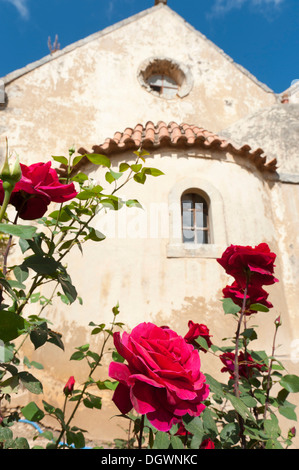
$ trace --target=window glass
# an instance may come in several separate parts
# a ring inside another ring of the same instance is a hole
[[[181,199],[182,221],[182,237],[184,243],[188,243],[205,244],[209,243],[208,220],[208,206],[206,200],[201,195],[191,192],[183,195]]]
[[[166,75],[160,75],[156,74],[158,75],[153,75],[148,78],[147,81],[150,86],[152,90],[157,92],[161,95],[168,97],[168,98],[173,97],[177,94],[178,88],[179,88],[176,82],[171,78]]]

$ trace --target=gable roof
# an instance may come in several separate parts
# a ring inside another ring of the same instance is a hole
[[[133,151],[142,148],[150,152],[159,149],[167,148],[188,150],[193,148],[206,149],[227,152],[241,157],[251,162],[263,173],[276,173],[277,163],[276,157],[269,161],[260,147],[253,151],[249,145],[237,146],[232,142],[221,137],[209,131],[197,126],[185,123],[179,124],[171,121],[168,125],[161,120],[157,125],[150,121],[144,125],[138,124],[133,128],[127,128],[122,132],[116,132],[112,138],[108,138],[101,144],[92,146],[93,152],[89,151],[84,148],[79,148],[78,153],[82,155],[93,153],[97,153],[104,154],[108,156],[128,151]],[[83,157],[77,166],[76,170],[89,161],[87,157]]]
[[[173,15],[188,28],[205,41],[219,53],[235,66],[239,70],[259,86],[265,91],[275,95],[275,93],[265,84],[259,81],[258,79],[242,66],[238,64],[220,48],[199,31],[197,30],[182,17],[167,5],[163,3],[159,3],[134,15],[88,36],[67,46],[64,48],[46,56],[20,69],[18,69],[1,78],[4,84],[7,85],[20,77],[47,63],[60,57],[76,49],[85,45],[90,42],[109,34],[110,33],[145,16],[150,14],[158,9],[166,9],[169,13]]]

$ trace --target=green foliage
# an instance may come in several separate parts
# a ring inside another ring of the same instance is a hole
[[[47,311],[55,297],[60,299],[64,304],[69,305],[77,301],[82,305],[82,299],[73,283],[71,276],[65,263],[65,258],[73,248],[79,249],[82,254],[84,243],[98,243],[105,240],[105,235],[92,226],[93,219],[100,211],[119,210],[123,207],[142,207],[134,197],[126,200],[117,196],[117,191],[132,180],[144,183],[147,176],[159,176],[162,172],[144,165],[147,153],[141,150],[135,152],[136,162],[131,165],[121,163],[118,169],[114,169],[109,158],[105,155],[93,154],[74,156],[74,149],[69,149],[69,156],[54,156],[53,160],[65,168],[65,174],[60,180],[66,183],[72,182],[77,185],[78,193],[74,199],[63,204],[31,225],[18,224],[17,218],[11,223],[6,216],[0,221],[1,251],[3,258],[3,268],[0,272],[0,331],[1,351],[0,376],[0,400],[10,401],[13,394],[24,388],[33,394],[40,394],[44,391],[41,381],[34,376],[34,369],[42,369],[43,365],[24,357],[22,364],[20,356],[24,342],[29,340],[34,350],[42,348],[48,342],[64,351],[63,336],[52,328],[50,318],[44,318],[42,313]],[[92,351],[88,345],[79,346],[69,359],[73,361],[87,361],[90,372],[82,389],[75,390],[66,398],[65,407],[67,401],[75,402],[75,412],[80,405],[98,412],[102,406],[102,400],[98,393],[102,390],[114,390],[117,385],[109,380],[94,380],[93,375],[101,363],[107,342],[113,333],[113,328],[122,328],[122,323],[115,321],[120,309],[117,304],[112,310],[113,318],[111,325],[91,324],[91,335],[103,335],[102,347],[101,351]],[[65,409],[60,409],[43,401],[44,411],[32,401],[22,409],[23,416],[30,421],[41,422],[46,415],[51,415],[58,421],[61,431],[59,439],[54,439],[52,435],[44,433],[44,437],[49,436],[48,448],[69,446],[77,448],[85,447],[84,431],[72,426],[73,412],[69,421],[65,422]],[[28,444],[23,438],[14,438],[10,426],[19,419],[11,414],[0,423],[0,448],[27,448]],[[104,171],[102,185],[96,184],[82,171],[76,172],[76,166],[83,157]],[[19,245],[23,258],[20,264],[9,266],[9,254],[12,243]],[[52,293],[47,297],[39,291],[47,284],[53,284]],[[32,303],[39,307],[39,314],[32,315],[29,308]],[[0,212],[4,214],[8,199]],[[15,340],[19,342],[17,347],[11,342]]]

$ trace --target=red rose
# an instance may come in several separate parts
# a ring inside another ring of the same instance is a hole
[[[64,387],[63,391],[66,396],[67,396],[72,393],[74,387],[75,381],[74,377],[72,376],[71,376]]]
[[[177,432],[174,434],[177,436],[184,436],[189,435],[187,436],[192,436],[192,434],[188,431],[186,430],[184,425],[182,421],[178,428]]]
[[[73,183],[67,184],[60,184],[56,170],[51,168],[51,162],[43,163],[40,162],[29,166],[21,164],[22,176],[20,180],[16,184],[11,195],[10,202],[16,209],[23,220],[32,220],[42,217],[46,211],[50,202],[62,203],[74,198],[77,194]],[[2,182],[0,182],[0,204],[3,204],[4,192]]]
[[[245,314],[249,315],[256,312],[256,310],[248,308],[253,304],[260,304],[265,306],[268,308],[272,308],[273,306],[267,299],[269,294],[265,291],[262,287],[249,284],[247,290],[246,301],[245,305],[246,309]],[[231,298],[236,305],[242,307],[244,295],[244,289],[238,285],[238,284],[235,280],[231,286],[227,286],[222,290],[224,298]]]
[[[200,446],[200,449],[215,449],[215,445],[213,441],[209,438],[208,438],[204,440],[203,440]]]
[[[276,255],[270,251],[269,246],[265,243],[261,243],[255,247],[232,245],[226,249],[221,258],[216,259],[229,275],[233,276],[241,287],[245,288],[247,282],[251,284],[260,285],[269,285],[278,281],[273,275],[275,265],[274,264]]]
[[[261,370],[266,364],[258,364],[249,354],[245,354],[241,351],[238,357],[239,375],[247,379],[253,375],[253,369]],[[226,366],[221,369],[221,372],[228,372],[231,374],[230,377],[232,380],[234,377],[234,370],[235,354],[231,352],[227,352],[219,356],[222,362]]]
[[[132,330],[131,334],[123,333],[122,338],[119,333],[114,333],[114,344],[119,354],[126,360],[128,364],[112,362],[109,368],[109,375],[119,382],[113,396],[113,401],[123,414],[128,413],[133,407],[139,414],[145,414],[151,423],[160,431],[169,431],[173,424],[180,422],[183,415],[199,416],[205,407],[202,402],[206,399],[209,393],[209,387],[206,383],[205,377],[200,371],[200,360],[198,351],[189,344],[180,336],[169,328],[161,328],[151,323],[141,323]]]
[[[206,353],[208,351],[202,347],[195,341],[198,337],[202,337],[206,340],[208,348],[212,345],[212,343],[210,339],[209,330],[206,325],[202,324],[194,323],[191,319],[188,323],[189,330],[188,332],[184,337],[185,341],[190,344]]]

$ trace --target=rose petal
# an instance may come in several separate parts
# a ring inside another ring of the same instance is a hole
[[[114,392],[112,399],[115,404],[122,414],[126,414],[127,413],[131,410],[133,405],[132,405],[130,397],[130,388],[122,383],[119,383],[117,387]]]

